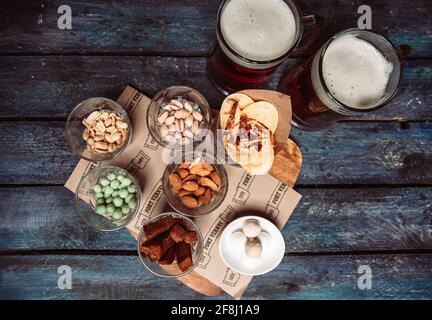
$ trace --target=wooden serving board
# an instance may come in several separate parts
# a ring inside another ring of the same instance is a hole
[[[300,149],[296,143],[289,138],[286,145],[275,157],[274,164],[269,173],[273,176],[291,187],[293,187],[300,173],[302,162],[302,154]],[[185,276],[178,279],[182,283],[194,290],[208,296],[217,296],[222,294],[223,290],[208,280],[197,273],[193,271]]]
[[[297,144],[288,138],[291,127],[291,104],[290,97],[278,92],[267,90],[245,90],[240,92],[246,94],[256,101],[268,101],[273,103],[278,110],[279,118],[278,129],[275,133],[276,146],[275,147],[275,156],[272,167],[269,172],[270,175],[292,188],[297,180],[300,173],[302,162],[302,154]],[[179,278],[178,280],[195,291],[208,296],[216,296],[225,292],[219,287],[198,273],[193,271],[187,275]],[[218,119],[218,110],[212,110],[214,115],[213,119]],[[213,129],[217,128],[217,120],[211,124]],[[134,233],[131,234],[137,239],[138,234]]]

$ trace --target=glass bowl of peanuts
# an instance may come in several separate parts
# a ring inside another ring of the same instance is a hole
[[[114,166],[102,166],[91,170],[82,177],[77,187],[75,199],[77,213],[88,225],[99,231],[114,231],[122,228],[128,224],[135,216],[139,210],[141,198],[141,188],[138,180],[132,175],[122,168]]]
[[[162,180],[164,193],[169,204],[174,210],[187,216],[194,217],[205,215],[217,209],[225,199],[228,189],[228,180],[226,171],[223,165],[217,164],[214,158],[208,154],[196,152],[192,153],[181,154],[181,159],[178,158],[166,167]]]
[[[90,98],[78,104],[69,115],[66,124],[66,136],[69,147],[75,154],[84,159],[91,161],[100,161],[111,160],[122,152],[130,141],[132,134],[132,127],[128,116],[125,110],[116,102],[107,98],[96,97]]]
[[[211,110],[207,101],[203,95],[197,91],[191,88],[183,86],[172,86],[161,91],[154,96],[147,110],[147,126],[152,137],[161,146],[172,148],[185,148],[188,146],[195,146],[201,143],[210,128],[211,120]]]
[[[158,276],[168,278],[176,278],[187,275],[198,265],[202,255],[203,249],[203,241],[201,232],[195,223],[190,219],[180,214],[173,212],[166,212],[153,217],[148,221],[144,223],[139,234],[137,242],[138,255],[144,266],[152,273]]]

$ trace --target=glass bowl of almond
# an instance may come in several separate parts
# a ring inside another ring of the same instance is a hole
[[[180,213],[191,217],[195,217],[207,214],[218,208],[224,200],[226,196],[228,188],[228,180],[226,171],[223,165],[216,163],[210,155],[182,154],[183,161],[176,161],[168,165],[165,170],[162,180],[164,193],[168,202],[173,209]]]
[[[210,129],[211,119],[211,111],[208,103],[204,96],[194,89],[183,86],[172,86],[161,91],[154,96],[147,110],[147,124],[150,134],[157,143],[162,146],[172,148],[185,148],[188,146],[195,146],[199,144],[207,134]]]
[[[91,161],[101,161],[113,159],[123,151],[131,139],[132,133],[132,127],[128,116],[125,110],[116,102],[108,98],[96,97],[85,100],[78,104],[69,115],[66,124],[66,136],[69,147],[73,152],[81,158]]]

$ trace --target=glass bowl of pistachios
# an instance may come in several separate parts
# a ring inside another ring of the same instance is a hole
[[[111,160],[121,153],[126,147],[130,140],[132,135],[132,127],[128,116],[125,110],[116,102],[108,98],[94,97],[81,102],[72,111],[69,115],[66,124],[66,136],[68,144],[73,153],[82,158],[91,161],[100,161]]]
[[[172,86],[161,91],[154,96],[147,111],[147,126],[152,137],[159,145],[175,149],[183,149],[200,144],[207,135],[210,128],[211,120],[211,110],[207,101],[203,95],[194,89],[184,86]]]
[[[76,191],[76,208],[77,212],[88,225],[99,231],[112,231],[117,230],[125,226],[132,221],[139,209],[141,198],[141,188],[137,179],[125,170],[119,167],[113,166],[102,166],[91,170],[83,176],[78,185]]]

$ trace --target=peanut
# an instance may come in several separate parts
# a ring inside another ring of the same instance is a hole
[[[122,120],[122,118],[113,113],[105,111],[96,110],[86,117],[82,122],[85,127],[83,131],[82,138],[87,144],[87,148],[91,151],[97,154],[106,154],[114,152],[122,146],[127,139],[127,132],[128,124]]]

